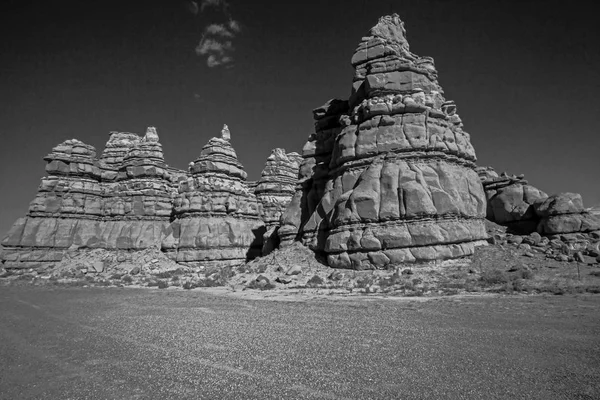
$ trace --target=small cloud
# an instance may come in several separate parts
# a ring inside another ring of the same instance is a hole
[[[205,34],[210,34],[219,36],[224,37],[233,37],[234,33],[227,28],[224,24],[212,24],[208,26],[207,26],[205,30]]]
[[[204,37],[196,48],[196,54],[204,56],[207,56],[207,65],[211,68],[230,63],[234,60],[232,58],[228,53],[233,50],[232,42],[230,41],[221,42],[212,38],[208,38]]]
[[[210,7],[217,8],[217,11],[221,12],[226,19],[226,22],[220,23],[212,23],[205,27],[200,43],[196,46],[195,51],[197,55],[206,57],[206,62],[208,67],[212,68],[223,65],[232,66],[233,58],[231,55],[234,49],[231,41],[241,30],[241,26],[239,22],[233,19],[228,9],[229,5],[226,0],[199,0],[199,12],[202,13],[206,8]]]
[[[208,38],[203,38],[199,44],[196,48],[196,52],[198,55],[217,54],[223,54],[227,51],[233,50],[232,41],[221,42],[214,39]]]
[[[230,63],[234,60],[230,57],[228,56],[221,56],[216,54],[212,54],[208,56],[207,61],[207,65],[209,68],[213,68],[218,66],[231,64]]]
[[[209,68],[213,68],[222,65],[222,63],[217,55],[212,54],[208,56],[207,60],[207,64]]]

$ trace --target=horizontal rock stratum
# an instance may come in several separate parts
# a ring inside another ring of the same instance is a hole
[[[246,185],[246,173],[229,141],[230,133],[225,125],[221,138],[212,138],[186,172],[166,165],[156,129],[150,126],[143,138],[134,133],[112,132],[101,156],[97,159],[94,147],[75,139],[68,140],[55,147],[45,159],[47,176],[43,178],[35,198],[31,203],[26,217],[18,219],[2,242],[1,260],[6,267],[27,268],[59,262],[65,255],[93,249],[103,249],[130,252],[150,248],[162,248],[168,257],[180,263],[225,265],[243,262],[261,254],[264,233],[291,198],[290,177],[297,175],[297,162],[285,158],[278,165],[284,175],[273,174],[261,185],[261,195],[271,190],[267,208],[262,207],[254,192],[258,188]]]
[[[475,166],[476,156],[468,134],[464,131],[454,103],[444,98],[431,57],[420,57],[410,52],[403,21],[396,14],[382,18],[362,40],[352,58],[355,73],[350,100],[333,100],[314,110],[315,130],[304,147],[297,191],[283,217],[280,234],[283,245],[299,239],[314,250],[326,254],[330,266],[339,268],[372,269],[386,268],[400,263],[460,257],[472,254],[476,245],[484,245],[487,236],[484,226],[486,199]]]
[[[511,233],[532,234],[531,243],[540,244],[542,234],[547,242],[574,237],[600,237],[600,216],[584,208],[581,196],[570,192],[551,196],[528,184],[523,175],[498,174],[490,167],[476,167],[476,154],[453,101],[445,98],[432,57],[421,57],[410,52],[403,21],[395,14],[381,18],[361,41],[350,61],[355,70],[350,97],[346,100],[333,99],[313,111],[315,129],[302,149],[302,154],[273,149],[258,181],[250,181],[231,143],[231,133],[225,124],[220,136],[210,139],[186,172],[166,165],[157,130],[150,126],[143,137],[133,133],[112,132],[99,159],[93,147],[73,138],[57,145],[45,159],[47,176],[43,179],[26,216],[17,221],[3,241],[0,260],[8,268],[24,268],[59,262],[65,255],[95,249],[132,253],[145,249],[159,249],[173,261],[195,267],[240,264],[281,247],[310,248],[332,267],[354,269],[388,269],[402,264],[463,257],[473,254],[475,247],[488,244],[485,219],[507,226]]]
[[[97,161],[94,148],[74,139],[68,140],[55,147],[45,159],[47,176],[43,178],[35,199],[31,202],[28,215],[18,220],[3,241],[2,260],[10,266],[26,267],[43,263],[60,261],[67,250],[102,248],[120,250],[136,250],[158,246],[170,223],[171,207],[171,197],[175,190],[175,177],[164,162],[162,148],[154,128],[149,128],[144,138],[132,133],[112,132],[101,157]]]
[[[190,166],[190,177],[179,185],[178,194],[174,197],[173,210],[175,220],[170,227],[168,236],[163,240],[162,248],[171,259],[191,265],[204,264],[217,264],[222,265],[243,263],[247,260],[261,255],[262,237],[265,231],[264,223],[260,217],[258,199],[246,184],[247,174],[238,159],[235,151],[229,142],[230,132],[226,125],[220,138],[212,138],[203,148],[199,157]]]

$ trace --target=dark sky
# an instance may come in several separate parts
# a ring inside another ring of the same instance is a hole
[[[111,130],[143,133],[147,125],[157,126],[168,164],[184,169],[198,156],[203,145],[227,123],[232,131],[232,142],[251,179],[257,179],[271,148],[279,147],[298,152],[312,130],[311,110],[333,97],[348,98],[353,74],[349,61],[356,46],[381,15],[396,11],[404,21],[413,53],[434,57],[446,98],[455,100],[466,130],[470,134],[481,165],[493,165],[498,172],[525,173],[531,184],[549,193],[572,191],[582,193],[586,207],[600,203],[600,114],[598,98],[600,91],[600,34],[595,12],[583,2],[567,1],[328,0],[324,1],[228,0],[228,8],[208,7],[194,15],[184,1],[118,1],[4,0],[0,6],[0,129],[2,141],[0,148],[0,235],[4,234],[16,218],[25,214],[44,172],[43,158],[56,144],[73,137],[95,146],[100,154]],[[205,56],[196,55],[195,50],[207,26],[230,18],[240,23],[241,31],[233,38],[232,63],[210,68]]]

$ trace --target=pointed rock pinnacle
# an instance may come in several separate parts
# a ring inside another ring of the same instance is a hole
[[[222,138],[223,139],[229,141],[230,141],[231,137],[231,135],[228,127],[225,123],[221,132]]]
[[[148,142],[158,142],[159,140],[159,136],[158,136],[156,128],[152,126],[151,126],[147,128],[145,136],[144,135],[143,141]]]

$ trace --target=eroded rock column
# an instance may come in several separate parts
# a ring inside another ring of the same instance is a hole
[[[179,262],[191,265],[228,265],[240,263],[260,255],[265,228],[259,214],[259,205],[256,197],[246,184],[247,175],[229,141],[229,131],[225,125],[221,138],[212,138],[203,148],[199,157],[190,166],[190,179],[179,184],[178,193],[174,200],[173,214],[176,219],[171,226],[169,235],[163,242],[162,247],[169,257]]]
[[[303,153],[304,161],[300,168],[301,186],[284,217],[283,234],[303,241],[317,251],[324,249],[331,267],[361,269],[384,268],[401,263],[461,257],[472,254],[476,245],[485,245],[486,234],[484,226],[486,199],[475,168],[475,152],[453,102],[445,99],[431,58],[417,56],[410,52],[403,23],[396,14],[381,19],[362,40],[352,59],[355,72],[352,94],[346,106],[340,101],[334,101],[315,111],[316,134],[310,138]]]

